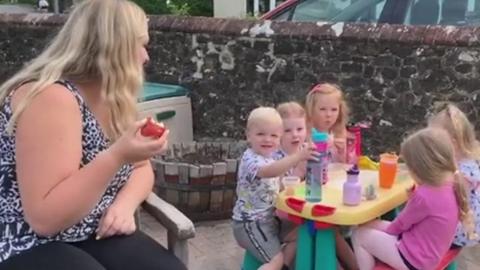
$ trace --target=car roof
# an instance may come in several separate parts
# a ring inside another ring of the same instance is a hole
[[[268,12],[261,16],[261,19],[269,19],[282,12],[286,9],[298,2],[300,1],[298,0],[287,0]]]

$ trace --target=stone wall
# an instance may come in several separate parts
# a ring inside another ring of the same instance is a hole
[[[146,68],[147,80],[181,84],[192,90],[195,138],[215,137],[243,138],[245,119],[250,110],[259,105],[272,105],[291,100],[302,101],[309,88],[319,82],[336,82],[344,89],[352,111],[351,119],[355,121],[370,120],[373,124],[371,129],[364,133],[364,150],[373,155],[383,151],[396,150],[406,132],[422,125],[436,103],[447,100],[459,103],[477,125],[480,87],[479,39],[480,28],[466,28],[432,26],[428,27],[352,24],[293,23],[245,20],[229,20],[195,17],[180,17],[161,16],[150,18],[151,28],[150,63]],[[36,56],[64,19],[59,16],[44,16],[0,15],[0,82],[12,74],[26,61]]]

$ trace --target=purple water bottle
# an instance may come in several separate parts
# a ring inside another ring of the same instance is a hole
[[[354,206],[360,204],[361,200],[361,185],[358,178],[360,172],[359,171],[357,165],[353,165],[347,172],[347,179],[343,186],[343,202],[345,205]]]

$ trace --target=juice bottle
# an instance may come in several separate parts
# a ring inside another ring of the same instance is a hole
[[[345,159],[347,164],[356,164],[358,160],[358,157],[361,156],[361,127],[352,124],[348,126],[347,127],[346,148],[346,157]]]
[[[361,200],[361,185],[359,182],[359,177],[358,177],[360,172],[357,165],[353,165],[347,172],[347,179],[343,186],[343,202],[345,205],[354,206],[360,204]]]

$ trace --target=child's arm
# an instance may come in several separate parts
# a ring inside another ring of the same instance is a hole
[[[318,154],[312,144],[307,146],[300,151],[292,155],[289,155],[279,160],[267,165],[260,167],[257,173],[257,176],[263,178],[277,177],[287,172],[291,168],[301,161],[312,159],[316,160],[316,157]]]
[[[334,162],[339,162],[344,163],[346,160],[346,141],[347,133],[346,129],[343,129],[339,132],[334,132],[334,134],[333,141],[331,146],[333,151],[332,150],[333,157],[332,157]]]
[[[295,167],[293,170],[292,175],[295,176],[300,177],[302,180],[305,176],[306,172],[307,161],[300,161]]]
[[[333,159],[335,162],[339,162],[342,163],[346,162],[346,139],[344,138],[335,138],[333,144],[334,149],[333,154]]]
[[[425,198],[417,189],[411,196],[406,206],[400,213],[398,217],[387,227],[386,232],[393,235],[398,235],[405,231],[409,229],[415,224],[419,222],[427,216],[427,207],[425,203]]]

